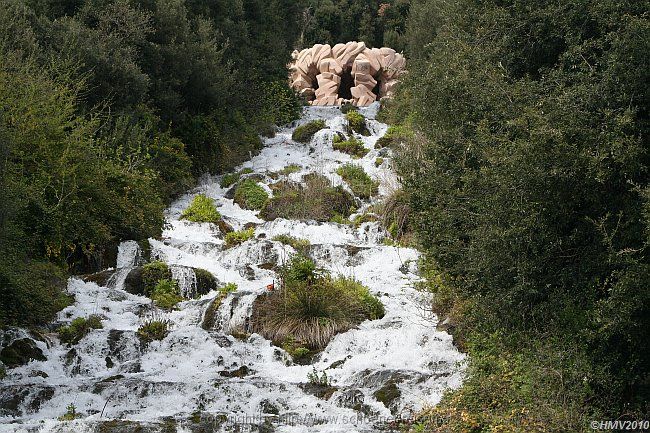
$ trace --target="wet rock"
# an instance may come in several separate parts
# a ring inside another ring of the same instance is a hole
[[[129,361],[120,365],[119,372],[124,374],[133,373],[137,373],[142,372],[141,364],[140,361]]]
[[[11,386],[9,387],[3,387],[0,391],[0,414],[4,416],[20,416],[20,411],[19,409],[28,395],[29,395],[29,391],[23,386]]]
[[[351,359],[351,355],[349,355],[344,359],[338,360],[332,363],[327,369],[335,369],[340,367],[349,359]]]
[[[345,248],[348,253],[349,256],[354,256],[360,252],[360,251],[367,250],[370,248],[368,247],[364,247],[352,245],[346,245]]]
[[[102,287],[106,287],[109,279],[114,274],[114,270],[105,270],[96,273],[84,275],[81,277],[83,281],[88,282],[92,282]]]
[[[7,368],[14,368],[28,363],[33,360],[42,361],[46,361],[47,359],[40,348],[38,348],[35,342],[29,338],[21,338],[14,341],[0,351],[0,360],[5,364]]]
[[[237,187],[237,185],[235,185],[228,189],[224,195],[224,198],[228,199],[233,200],[235,196],[235,192]]]
[[[280,408],[275,404],[266,399],[260,403],[260,411],[264,414],[268,414],[279,415],[280,411]]]
[[[35,377],[48,378],[49,376],[48,374],[42,371],[38,370],[34,370],[29,373],[29,377]]]
[[[217,225],[221,233],[225,235],[234,231],[233,227],[228,223],[224,220],[222,219],[217,222]]]
[[[251,229],[255,229],[259,224],[252,222],[248,222],[244,224],[243,229],[246,230]]]
[[[357,389],[350,389],[338,393],[335,397],[335,404],[338,406],[355,410],[364,414],[365,415],[369,416],[373,415],[375,411],[369,406],[364,403],[365,396],[361,390]]]
[[[256,275],[255,271],[250,265],[246,265],[246,266],[240,269],[239,272],[241,277],[251,281],[256,279]]]
[[[393,403],[401,397],[401,392],[399,389],[395,380],[393,378],[373,394],[376,400],[382,403],[386,408],[393,409]]]
[[[196,279],[196,290],[195,297],[199,297],[204,295],[208,293],[213,290],[217,290],[220,284],[216,277],[213,276],[210,272],[203,269],[194,268],[194,272]]]
[[[326,385],[311,383],[303,383],[298,386],[305,392],[325,400],[329,400],[332,396],[338,389],[337,387]]]
[[[115,364],[111,358],[112,357],[107,356],[106,358],[105,356],[105,362],[106,368],[110,369],[113,368]]]
[[[267,262],[269,263],[265,263],[259,264],[257,266],[258,268],[268,270],[274,270],[276,267],[276,263],[275,263]]]
[[[128,273],[124,283],[123,289],[127,292],[132,294],[137,295],[143,296],[145,294],[143,276],[143,267],[139,266],[134,268]]]
[[[241,378],[247,376],[253,372],[246,366],[242,366],[238,368],[238,369],[230,371],[224,370],[219,372],[219,375],[223,377],[234,378],[234,377],[239,378]]]
[[[32,399],[28,406],[31,412],[35,412],[39,410],[43,404],[52,399],[55,393],[55,389],[51,386],[47,386],[33,393],[31,397]]]

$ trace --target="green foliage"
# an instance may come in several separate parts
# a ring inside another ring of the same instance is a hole
[[[362,214],[355,217],[353,222],[354,222],[355,227],[360,227],[363,223],[370,222],[378,221],[378,216],[374,214],[366,212]]]
[[[254,238],[255,228],[250,228],[238,231],[234,231],[226,234],[225,237],[226,247],[229,248],[239,245],[248,240]]]
[[[154,302],[157,307],[164,309],[174,309],[178,303],[184,300],[180,293],[177,280],[161,279],[158,282],[151,292],[150,297]]]
[[[166,263],[161,261],[154,261],[144,265],[142,271],[143,293],[149,297],[160,280],[172,280],[172,275],[171,271]]]
[[[309,383],[316,385],[326,386],[330,386],[331,384],[330,378],[327,375],[325,369],[320,374],[314,366],[311,372],[307,376]]]
[[[70,345],[75,345],[84,337],[94,329],[103,329],[100,316],[92,315],[87,318],[80,317],[73,319],[70,325],[59,327],[58,332],[59,338],[61,342]]]
[[[281,289],[257,299],[255,303],[252,324],[254,331],[279,344],[289,339],[296,341],[294,345],[312,350],[319,350],[326,346],[330,339],[338,333],[349,329],[364,320],[381,318],[384,314],[383,305],[369,293],[367,288],[352,279],[342,277],[332,278],[327,272],[318,268],[312,260],[299,254],[280,267]]]
[[[261,217],[267,220],[272,220],[276,218],[297,219],[311,219],[319,221],[329,221],[334,215],[350,215],[355,199],[341,187],[332,187],[328,179],[320,175],[309,175],[304,177],[304,184],[298,184],[290,182],[279,182],[271,186],[274,191],[274,196],[267,201],[260,213]]]
[[[337,172],[348,184],[351,190],[359,197],[363,199],[366,199],[377,193],[379,184],[377,181],[373,181],[366,173],[361,166],[350,164],[345,164],[338,168]]]
[[[235,283],[229,282],[231,283],[226,283],[223,287],[219,289],[219,292],[224,295],[237,291],[238,287],[236,283]]]
[[[66,409],[66,413],[58,418],[59,421],[72,421],[82,416],[80,415],[82,414],[77,413],[75,405],[71,403],[71,404],[68,405]]]
[[[307,249],[311,245],[309,239],[304,239],[298,238],[290,235],[284,234],[280,234],[282,235],[277,235],[272,238],[272,240],[280,242],[284,244],[292,247],[298,251],[303,251]]]
[[[362,135],[369,135],[369,132],[367,128],[365,118],[362,114],[355,110],[351,110],[346,113],[345,117],[348,123],[348,132],[350,133],[355,132]]]
[[[633,418],[647,411],[650,358],[646,339],[638,331],[648,325],[648,222],[648,88],[649,76],[647,2],[601,0],[586,2],[570,0],[560,3],[536,2],[413,2],[409,33],[419,45],[412,45],[413,58],[391,112],[416,132],[397,161],[411,208],[410,217],[431,263],[435,263],[449,287],[445,309],[455,316],[454,328],[469,347],[473,367],[464,388],[449,397],[448,413],[466,413],[476,431],[584,431],[590,419],[614,419],[624,412]],[[469,425],[441,427],[448,431],[470,430]],[[523,425],[509,414],[522,413]],[[464,422],[455,414],[449,423]]]
[[[406,144],[409,140],[413,138],[413,132],[405,126],[390,126],[384,135],[377,140],[375,147],[377,149],[383,148],[385,147],[396,148],[400,145]]]
[[[335,135],[332,144],[334,149],[339,151],[353,156],[359,158],[364,157],[369,151],[365,147],[361,141],[353,136],[346,140],[342,140],[339,135]]]
[[[287,175],[298,172],[303,168],[299,165],[295,164],[291,164],[286,166],[281,170],[278,172],[282,175]]]
[[[241,174],[238,172],[234,172],[232,173],[228,173],[223,175],[220,181],[220,185],[222,188],[226,188],[231,186],[238,182],[240,178]]]
[[[190,204],[182,213],[180,218],[183,219],[194,222],[207,222],[216,223],[221,219],[221,215],[217,210],[213,199],[210,198],[203,194],[197,194]]]
[[[269,196],[265,189],[252,179],[245,179],[238,184],[235,191],[234,202],[238,204],[243,208],[247,209],[258,210],[262,209]]]
[[[157,341],[162,340],[168,335],[171,327],[171,321],[164,320],[151,319],[146,321],[138,328],[137,333],[138,338],[145,344],[149,344],[153,341]]]
[[[287,84],[286,80],[276,81],[266,85],[264,95],[267,102],[267,106],[265,113],[268,117],[271,123],[277,125],[286,125],[299,118],[302,113],[302,105],[299,98],[291,88]]]
[[[292,140],[302,143],[309,143],[316,132],[326,128],[326,123],[322,120],[314,120],[302,125],[298,126],[294,131],[292,135]]]
[[[376,158],[374,163],[375,167],[380,167],[384,162],[384,158],[379,157],[377,158]]]

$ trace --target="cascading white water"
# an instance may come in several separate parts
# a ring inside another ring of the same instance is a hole
[[[140,249],[135,241],[121,243],[116,271],[107,288],[72,278],[68,288],[77,300],[59,314],[60,322],[99,313],[103,320],[103,329],[92,331],[75,346],[38,343],[47,359],[9,370],[7,378],[0,382],[0,402],[8,408],[0,413],[0,431],[94,432],[102,421],[119,419],[138,423],[146,432],[174,423],[176,431],[232,431],[234,421],[249,420],[249,431],[262,431],[264,425],[272,425],[276,432],[377,432],[383,419],[438,403],[444,391],[461,383],[463,355],[454,348],[450,335],[436,330],[435,319],[423,312],[421,294],[411,286],[417,281],[417,250],[383,245],[384,231],[376,222],[364,223],[358,228],[340,224],[278,219],[268,223],[224,197],[226,190],[219,186],[219,177],[210,178],[168,208],[163,240],[150,240],[152,256],[167,262],[185,295],[196,289],[196,277],[190,267],[207,269],[221,282],[235,282],[239,289],[222,300],[213,327],[202,328],[203,316],[216,292],[180,304],[179,311],[165,312],[153,310],[149,299],[122,291],[127,273],[140,263]],[[276,277],[268,264],[281,263],[296,251],[271,239],[282,233],[311,241],[310,253],[322,268],[358,279],[383,301],[387,313],[382,320],[368,321],[334,338],[312,365],[294,365],[287,354],[257,334],[240,340],[227,333],[246,329],[253,302]],[[320,172],[337,184],[343,183],[335,169],[353,158],[332,149],[331,137],[347,128],[339,108],[308,107],[299,123],[324,118],[329,128],[318,132],[309,146],[291,141],[292,128],[284,129],[267,142],[260,154],[241,166],[260,174],[279,170],[290,164],[301,165],[302,171],[288,175],[294,182],[309,172]],[[212,197],[226,220],[237,230],[253,222],[256,237],[234,248],[225,249],[223,237],[215,226],[178,220],[181,212],[198,192]],[[375,143],[387,126],[374,120],[375,106],[364,110],[372,136],[359,137],[370,151],[366,157],[352,161],[380,182],[379,195],[385,195],[397,187],[397,180],[388,162],[375,167]],[[135,335],[138,328],[150,316],[171,321],[172,330],[165,339],[143,346]],[[326,371],[336,389],[328,400],[309,392],[307,376],[314,369]],[[71,403],[82,417],[70,422],[57,421]],[[377,392],[388,387],[399,396],[390,404],[379,401]],[[209,430],[196,430],[197,416],[215,416]],[[129,432],[135,429],[126,424],[122,429],[101,431]]]
[[[179,289],[182,296],[186,298],[194,298],[196,294],[197,280],[195,272],[193,268],[186,267],[182,266],[171,266],[171,271],[173,279],[178,282]]]
[[[141,259],[141,250],[139,244],[135,241],[130,240],[119,243],[117,256],[115,273],[110,277],[107,283],[108,287],[116,289],[123,289],[125,281],[130,271],[140,263]]]

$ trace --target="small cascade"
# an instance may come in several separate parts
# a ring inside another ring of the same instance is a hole
[[[130,240],[121,242],[118,247],[118,252],[115,273],[108,279],[107,286],[113,289],[123,289],[126,278],[132,269],[140,264],[141,260],[141,250],[139,244],[135,241]]]
[[[435,329],[435,318],[423,316],[421,293],[415,290],[419,253],[414,249],[385,245],[386,230],[377,222],[365,222],[358,227],[345,223],[285,220],[263,221],[258,212],[241,208],[229,198],[218,177],[204,176],[197,187],[169,207],[161,239],[150,239],[151,257],[166,262],[186,301],[171,310],[157,309],[149,298],[122,291],[126,279],[136,281],[145,261],[138,242],[126,241],[119,244],[116,270],[105,286],[71,277],[67,291],[75,297],[75,303],[61,311],[53,328],[81,317],[100,316],[103,329],[93,329],[73,345],[62,344],[54,334],[49,341],[23,330],[0,332],[0,350],[17,340],[30,338],[40,355],[8,370],[8,376],[0,382],[0,432],[41,432],[54,433],[116,431],[215,431],[274,431],[278,433],[377,432],[380,421],[436,404],[446,390],[461,385],[463,356],[453,346],[451,336]],[[335,337],[309,365],[300,365],[284,350],[251,330],[250,322],[256,299],[266,294],[268,285],[277,281],[276,268],[297,252],[295,248],[274,238],[280,234],[306,241],[300,249],[333,274],[355,278],[381,300],[387,312],[382,319],[367,321]],[[376,168],[374,144],[388,126],[373,120],[378,106],[359,110],[367,117],[370,136],[360,138],[370,151],[365,157],[355,159],[332,148],[331,141],[335,133],[347,133],[347,121],[337,107],[307,107],[302,119],[268,139],[259,154],[235,170],[247,169],[266,188],[278,179],[277,172],[292,164],[302,168],[290,177],[298,182],[304,174],[319,173],[342,185],[342,179],[335,173],[342,163],[356,163],[380,183],[378,196],[358,205],[361,215],[395,188],[389,153],[381,155],[387,162]],[[220,215],[236,230],[254,227],[256,236],[236,246],[227,245],[217,225],[178,219],[197,192],[214,198]],[[290,140],[295,126],[316,119],[323,119],[329,128],[319,131],[308,146]],[[328,399],[319,394],[308,378],[313,369],[326,373],[336,388]],[[166,326],[161,335],[147,340],[142,327],[156,321]],[[205,279],[204,269],[216,279],[204,296],[196,299]],[[58,421],[72,404],[81,418],[66,422]],[[388,402],[377,397],[389,389],[393,398]],[[210,424],[196,424],[199,416]],[[246,425],[236,424],[241,419],[250,420]]]
[[[190,267],[180,266],[171,266],[172,279],[177,280],[181,295],[185,298],[191,299],[195,297],[197,293],[197,280],[196,275],[194,269]]]

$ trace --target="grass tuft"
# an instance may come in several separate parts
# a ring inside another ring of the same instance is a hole
[[[365,136],[369,135],[369,131],[368,131],[365,118],[362,114],[355,110],[350,110],[352,111],[347,112],[345,116],[348,123],[348,130],[350,133],[355,132]]]
[[[103,327],[100,316],[92,315],[87,318],[80,317],[76,318],[67,326],[63,326],[58,329],[58,334],[61,342],[70,345],[76,344],[94,329],[102,329]]]
[[[370,151],[364,147],[362,141],[352,136],[347,140],[342,140],[339,135],[335,135],[333,139],[332,145],[335,150],[351,155],[358,158],[363,157]]]
[[[166,309],[174,309],[179,302],[183,301],[183,297],[181,296],[177,281],[173,280],[161,279],[157,284],[151,293],[150,297],[159,308]]]
[[[246,241],[250,239],[254,236],[255,228],[250,228],[240,231],[236,231],[226,234],[225,239],[226,247],[229,248],[239,245]]]
[[[319,131],[326,128],[326,123],[322,120],[315,120],[302,125],[297,127],[294,131],[292,135],[292,140],[302,143],[309,143],[314,135]]]
[[[337,173],[347,182],[351,190],[359,197],[363,199],[367,199],[378,192],[379,183],[371,179],[363,169],[362,167],[354,164],[345,164],[337,169]]]

